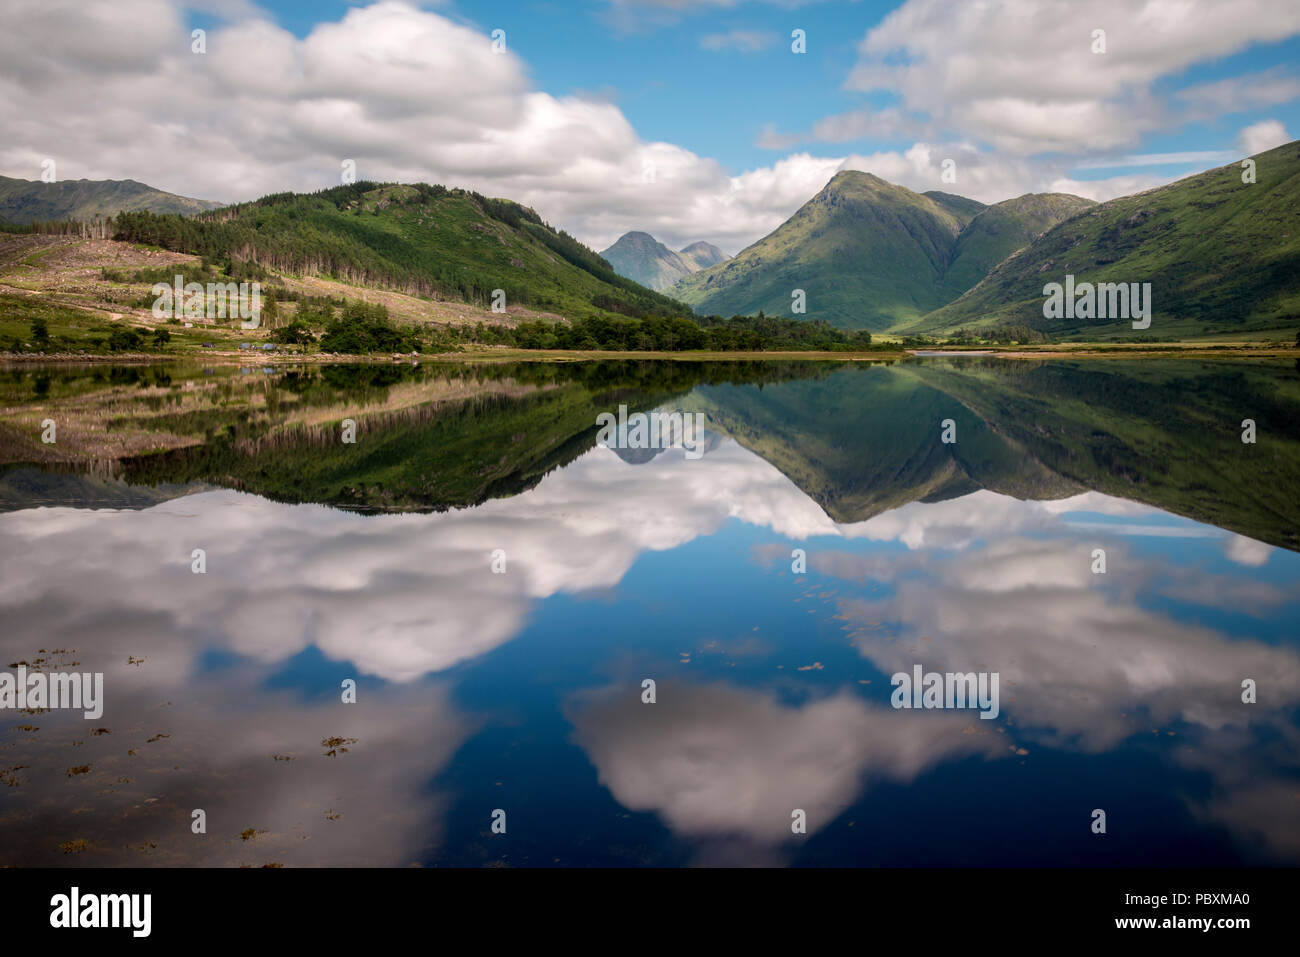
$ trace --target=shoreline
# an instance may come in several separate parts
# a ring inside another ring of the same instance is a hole
[[[154,364],[208,361],[239,366],[288,366],[351,363],[386,364],[432,362],[481,363],[527,361],[579,362],[609,360],[698,361],[828,361],[883,362],[912,358],[939,358],[949,356],[967,356],[974,358],[1035,359],[1069,358],[1092,359],[1198,358],[1215,359],[1300,359],[1300,350],[1293,346],[1199,345],[1192,343],[1165,346],[1133,345],[1106,345],[1079,343],[1037,348],[1013,347],[935,347],[863,351],[788,350],[753,352],[692,351],[688,352],[577,350],[480,349],[446,353],[359,355],[327,353],[296,354],[227,350],[160,353],[80,354],[0,353],[0,365]]]

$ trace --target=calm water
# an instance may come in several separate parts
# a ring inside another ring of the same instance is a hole
[[[1018,362],[966,356],[869,367],[754,363],[320,369],[289,374],[223,369],[24,370],[4,373],[0,481],[0,666],[104,673],[106,706],[99,721],[65,711],[0,714],[0,865],[1224,865],[1300,863],[1300,378],[1292,365],[1194,362]],[[597,447],[595,415],[619,408],[705,412],[704,453]],[[892,708],[890,676],[913,670],[998,673],[1001,713]],[[46,415],[61,423],[52,449],[33,439]],[[356,444],[339,441],[342,418],[358,422]],[[206,811],[207,834],[191,833],[192,810]],[[807,834],[791,833],[792,810],[806,813]],[[1257,442],[1240,441],[1244,418],[1256,420]],[[1257,682],[1257,702],[1242,703],[1242,680]],[[356,679],[356,704],[340,701],[345,679]],[[1092,833],[1094,808],[1106,811],[1106,834]],[[205,551],[206,573],[192,573],[193,550]]]

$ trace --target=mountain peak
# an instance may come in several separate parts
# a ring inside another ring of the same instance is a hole
[[[671,294],[703,313],[792,315],[793,290],[803,290],[807,317],[827,320],[842,327],[881,330],[912,321],[950,302],[983,278],[995,265],[1048,228],[1080,211],[1086,201],[1064,196],[1028,197],[1004,207],[991,207],[972,199],[939,191],[918,193],[862,170],[841,170],[785,223],[733,259],[682,279]]]
[[[848,169],[844,169],[835,173],[827,185],[850,183],[856,181],[868,181],[879,184],[892,185],[875,174],[867,171]]]
[[[685,277],[729,258],[720,249],[706,242],[697,241],[679,252],[673,251],[648,233],[641,231],[629,231],[600,254],[621,275],[655,290],[665,289]]]
[[[721,262],[725,261],[729,258],[723,251],[713,244],[703,241],[697,241],[683,248],[679,253],[683,259],[695,264],[698,269],[703,269]]]
[[[681,278],[699,269],[644,231],[630,231],[622,236],[611,246],[600,253],[618,274],[655,290],[660,290],[672,285]]]
[[[821,192],[822,195],[852,191],[877,191],[883,189],[896,190],[903,189],[887,181],[872,173],[858,170],[840,170],[831,178]]]

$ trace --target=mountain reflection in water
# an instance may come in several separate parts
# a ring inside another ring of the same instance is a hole
[[[1286,366],[1193,362],[1016,363],[968,356],[870,367],[615,364],[582,370],[504,368],[483,373],[478,392],[458,369],[424,369],[361,385],[358,445],[332,442],[352,385],[240,383],[265,411],[270,388],[286,421],[249,421],[161,455],[127,455],[96,476],[78,462],[42,462],[10,453],[0,517],[1,663],[106,673],[106,713],[91,723],[72,713],[4,714],[0,744],[0,865],[497,864],[1221,865],[1300,862],[1300,588],[1296,375]],[[620,405],[706,412],[711,433],[701,460],[671,448],[645,458],[595,446],[595,415]],[[1000,674],[1001,713],[989,722],[971,710],[894,710],[889,676],[913,669]],[[1259,444],[1240,443],[1240,420],[1258,420]],[[942,419],[956,420],[957,444],[939,442]],[[194,808],[206,810],[208,834],[190,833]],[[339,700],[344,679],[358,680],[356,705]],[[1258,703],[1242,704],[1242,680],[1258,682]],[[791,833],[792,810],[807,813],[807,835]],[[1095,808],[1107,811],[1108,833],[1090,832]],[[206,574],[191,573],[193,549],[205,550]],[[507,833],[491,832],[493,810],[506,811]],[[655,703],[642,703],[644,679],[656,681]]]

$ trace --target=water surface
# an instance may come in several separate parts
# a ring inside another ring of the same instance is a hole
[[[0,716],[0,864],[33,865],[1228,865],[1300,863],[1300,388],[1291,365],[1184,361],[1023,362],[963,356],[873,366],[782,363],[343,367],[288,372],[170,367],[12,371],[1,381],[0,664],[105,673],[107,705],[100,721],[58,711]],[[706,453],[597,447],[595,415],[618,408],[706,412]],[[891,708],[890,676],[913,669],[998,673],[1001,713]],[[54,449],[33,439],[47,415],[62,423]],[[356,444],[339,441],[342,418],[358,422]],[[1242,419],[1257,421],[1257,443],[1241,442]],[[202,808],[208,833],[191,833],[192,810]],[[1256,681],[1258,701],[1242,703],[1242,680]],[[357,681],[356,704],[340,701],[345,679]],[[1092,833],[1093,810],[1106,811],[1107,833]],[[806,814],[807,834],[791,833],[793,810]],[[193,549],[205,551],[206,573],[192,573]]]

